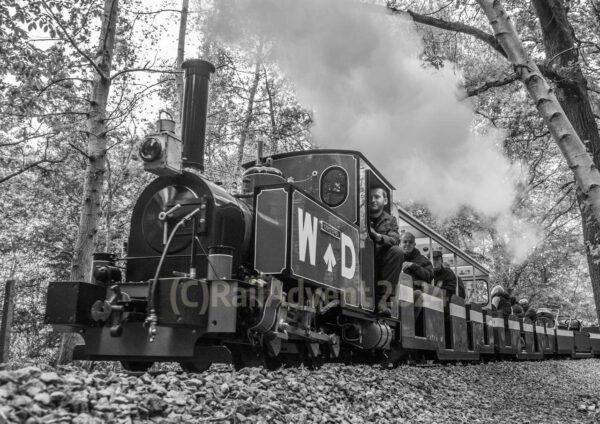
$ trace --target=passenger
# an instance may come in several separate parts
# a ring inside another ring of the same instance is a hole
[[[465,300],[465,288],[461,278],[457,277],[453,271],[443,265],[443,257],[442,252],[436,250],[433,253],[433,284],[445,290],[447,295],[447,299],[450,300],[453,295],[457,295]]]
[[[389,202],[387,192],[382,188],[377,187],[370,190],[370,198],[369,209],[370,221],[369,232],[375,246],[375,258],[377,285],[378,311],[381,315],[390,316],[391,311],[387,303],[391,294],[395,293],[396,286],[403,266],[404,254],[398,245],[400,240],[396,218],[387,213],[384,209]]]
[[[496,285],[492,290],[491,295],[492,301],[492,305],[496,310],[501,312],[502,316],[506,318],[512,313],[512,308],[511,296],[506,293],[502,286]]]
[[[402,265],[402,271],[407,274],[412,276],[414,280],[419,280],[427,282],[431,281],[433,277],[433,267],[430,261],[424,256],[420,252],[415,246],[415,236],[409,232],[405,232],[401,235],[400,246],[404,254],[404,261]]]
[[[523,311],[523,317],[529,319],[533,322],[535,322],[538,318],[536,309],[530,306],[529,303],[528,299],[524,298],[523,298],[519,300],[519,305],[522,307]]]
[[[517,303],[516,303],[512,305],[512,314],[517,316],[518,318],[522,319],[524,316],[524,312],[521,306]]]

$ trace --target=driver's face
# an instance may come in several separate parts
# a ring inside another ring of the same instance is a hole
[[[385,206],[389,202],[382,188],[377,188],[370,191],[370,195],[369,210],[371,214],[376,214],[381,211],[382,211]]]

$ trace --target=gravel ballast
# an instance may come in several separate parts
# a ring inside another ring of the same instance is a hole
[[[90,373],[75,367],[57,369],[30,367],[13,370],[0,370],[0,422],[54,423],[153,422],[332,422],[347,423],[370,422],[436,422],[492,423],[497,422],[526,423],[577,423],[600,422],[600,359],[534,362],[501,362],[478,365],[452,365],[432,367],[401,366],[395,369],[385,369],[375,366],[349,366],[329,364],[316,371],[300,368],[270,371],[260,368],[248,368],[237,372],[227,365],[214,366],[204,374],[190,374],[175,372],[136,375],[98,371]]]

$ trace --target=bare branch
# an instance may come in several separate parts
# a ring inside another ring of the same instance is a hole
[[[148,68],[131,68],[115,73],[111,78],[112,82],[113,81],[118,77],[124,74],[134,72],[145,72],[154,73],[175,74],[179,74],[183,72],[181,71],[175,71],[166,69],[164,70]]]
[[[478,95],[492,88],[505,86],[510,84],[520,79],[515,73],[514,73],[501,80],[487,81],[479,87],[471,88],[466,88],[466,94],[465,98],[466,98]]]
[[[18,145],[37,138],[48,137],[53,137],[59,134],[59,131],[52,131],[54,132],[50,132],[41,134],[35,134],[24,138],[18,141],[14,142],[4,143],[0,143],[0,147],[8,147]]]
[[[36,97],[40,97],[44,92],[54,85],[55,85],[64,81],[74,80],[78,80],[86,82],[90,81],[88,80],[83,78],[75,77],[65,77],[67,78],[62,78],[55,80],[52,81],[39,91]],[[33,98],[30,102],[30,104],[33,100]]]
[[[87,113],[85,112],[66,111],[66,112],[47,113],[41,114],[19,114],[3,112],[0,112],[0,116],[5,116],[23,118],[43,118],[52,116],[75,115],[87,115]]]
[[[67,154],[63,157],[59,159],[47,159],[47,144],[43,159],[35,161],[12,173],[0,178],[0,184],[1,184],[33,168],[45,163],[52,164],[63,162],[69,155]]]
[[[70,146],[81,154],[89,160],[91,161],[94,159],[90,156],[85,152],[73,144],[71,143],[69,143],[69,147]]]
[[[183,11],[176,9],[161,9],[161,10],[145,12],[133,12],[129,10],[126,10],[127,12],[132,13],[136,15],[149,15],[162,13],[167,12],[173,12],[180,13]],[[189,11],[186,13],[191,14],[202,14],[206,12],[200,10],[198,11]]]

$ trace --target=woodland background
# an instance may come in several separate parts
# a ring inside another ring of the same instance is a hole
[[[80,216],[88,188],[84,178],[96,156],[90,151],[91,121],[97,112],[97,87],[106,86],[106,113],[100,133],[103,170],[97,197],[99,224],[94,230],[94,250],[122,254],[132,208],[139,193],[153,177],[143,171],[136,147],[152,129],[161,109],[177,117],[181,51],[180,27],[185,28],[185,57],[207,59],[218,68],[211,79],[205,174],[236,191],[240,175],[239,164],[255,158],[258,140],[264,141],[264,154],[312,148],[313,111],[298,102],[292,81],[269,59],[269,44],[263,40],[250,40],[248,48],[239,50],[219,42],[213,35],[212,19],[220,12],[212,0],[164,0],[153,3],[132,0],[80,1],[9,1],[0,6],[0,292],[9,278],[19,280],[10,358],[21,361],[55,361],[60,340],[43,322],[47,282],[68,279],[78,274],[72,265],[77,259]],[[505,245],[488,220],[466,207],[450,219],[438,220],[423,205],[405,202],[401,205],[490,268],[493,284],[501,284],[518,297],[529,297],[534,307],[548,307],[593,323],[597,321],[593,287],[600,287],[595,234],[584,233],[573,176],[509,63],[480,35],[492,32],[476,1],[399,1],[376,4],[399,15],[411,14],[424,41],[423,67],[452,70],[463,77],[465,99],[474,109],[473,128],[485,125],[505,130],[502,149],[509,159],[527,164],[527,176],[511,209],[542,229],[537,245],[524,261],[513,263]],[[550,83],[568,100],[571,89],[588,102],[591,113],[581,122],[592,123],[591,134],[580,134],[596,160],[600,147],[597,123],[600,113],[600,4],[594,0],[508,1],[503,2],[532,58],[538,62]],[[106,10],[117,14],[113,47],[108,58],[97,40],[107,41]],[[553,34],[564,40],[564,30],[572,44],[552,55],[548,40]],[[550,19],[545,14],[542,3],[550,7]]]

